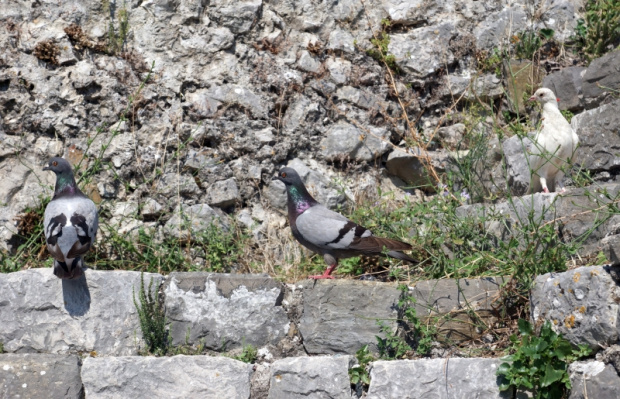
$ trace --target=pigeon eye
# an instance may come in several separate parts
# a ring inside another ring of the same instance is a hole
[[[541,97],[544,95],[542,93],[538,95]]]
[[[286,178],[287,175],[284,171],[282,174],[281,172],[281,177]]]
[[[57,161],[53,161],[52,164],[52,166],[56,167],[58,164],[58,162]]]

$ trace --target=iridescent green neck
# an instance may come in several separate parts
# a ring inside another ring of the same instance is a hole
[[[58,174],[55,187],[54,198],[71,195],[75,195],[79,191],[76,184],[74,177],[72,175]]]
[[[287,187],[288,202],[288,206],[289,212],[293,212],[294,214],[298,215],[302,213],[309,208],[318,203],[314,199],[309,193],[303,185],[299,186],[294,186],[292,185]]]

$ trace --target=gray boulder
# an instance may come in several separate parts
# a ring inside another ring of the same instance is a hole
[[[132,296],[140,289],[140,273],[128,271],[104,271],[86,270],[85,277],[75,280],[60,280],[53,275],[50,268],[28,270],[6,274],[0,274],[0,303],[5,303],[0,308],[0,340],[7,352],[44,352],[57,353],[80,352],[95,352],[101,355],[127,355],[136,354],[142,341],[137,312]],[[144,280],[147,287],[152,277],[154,289],[158,289],[163,278],[160,274],[144,273]]]
[[[270,383],[268,399],[322,398],[327,399],[351,399],[351,391],[348,370],[353,357],[347,356],[318,356],[316,357],[302,357],[288,358],[275,361],[270,368]]]
[[[207,190],[208,196],[208,201],[209,205],[224,208],[233,205],[241,199],[238,187],[235,179],[231,178],[225,180],[219,181],[210,186],[211,187]]]
[[[214,397],[248,399],[250,395],[250,380],[252,372],[252,365],[225,357],[176,355],[172,357],[116,357],[86,358],[82,367],[82,379],[86,397],[101,398],[175,398]]]
[[[414,29],[406,33],[390,34],[390,42],[388,46],[388,53],[394,55],[397,64],[406,74],[412,78],[419,79],[427,77],[446,65],[454,62],[454,54],[451,52],[449,44],[451,38],[457,33],[454,25],[450,23],[444,23],[416,29]]]
[[[433,178],[428,175],[426,164],[427,165],[429,161],[433,168],[440,174],[446,171],[452,158],[450,154],[446,151],[423,151],[416,147],[410,148],[406,151],[396,147],[388,156],[386,167],[390,174],[398,177],[407,183],[412,186],[422,186],[427,185],[433,182]]]
[[[551,89],[560,100],[558,105],[561,110],[577,111],[583,109],[582,86],[583,76],[586,71],[585,67],[568,67],[546,76],[543,80],[542,85],[543,87]]]
[[[502,145],[507,169],[508,179],[508,186],[514,195],[524,195],[528,193],[531,181],[532,173],[529,164],[529,154],[534,145],[531,139],[527,137],[520,137],[515,135],[505,140]]]
[[[75,355],[28,354],[0,354],[0,395],[4,398],[53,398],[80,399],[84,397],[80,372],[80,358]]]
[[[571,121],[571,126],[579,137],[579,145],[576,151],[576,162],[586,169],[594,172],[605,171],[613,171],[620,163],[620,137],[617,133],[620,128],[620,114],[617,109],[620,109],[620,99],[593,109],[583,112],[573,117]]]
[[[381,283],[345,280],[303,282],[303,313],[300,320],[299,330],[303,338],[303,345],[309,354],[353,354],[366,344],[374,352],[378,352],[376,336],[382,336],[376,322],[380,320],[392,330],[396,331],[397,305],[400,296],[400,292],[395,285]]]
[[[604,363],[595,359],[590,361],[581,361],[573,362],[569,367],[569,372],[572,386],[569,399],[608,398],[620,398],[620,377],[613,365]]]
[[[617,90],[620,86],[620,68],[617,66],[620,65],[620,51],[613,51],[605,55],[592,61],[588,67],[583,77],[582,91],[586,109],[591,109],[596,107],[602,103],[608,98],[615,98],[611,90]]]
[[[479,358],[451,358],[439,359],[427,359],[373,362],[370,374],[371,379],[367,399],[388,398],[410,399],[429,398],[443,399],[458,398],[464,398],[507,399],[512,397],[512,392],[508,391],[500,392],[496,374],[497,369],[501,363],[501,359]]]
[[[229,349],[247,344],[260,347],[270,344],[275,344],[287,334],[289,329],[289,320],[281,305],[283,286],[277,281],[263,275],[223,274],[197,272],[195,273],[171,273],[164,286],[166,315],[170,323],[170,331],[173,345],[204,343],[207,348],[218,350]]]
[[[206,204],[197,204],[188,207],[178,208],[173,211],[173,215],[166,223],[163,229],[166,234],[176,238],[184,238],[193,237],[202,232],[206,231],[214,225],[224,230],[228,230],[228,222],[222,217],[221,213],[215,210]]]
[[[345,122],[341,122],[331,126],[327,131],[325,137],[320,144],[322,150],[321,152],[325,159],[330,161],[351,159],[357,161],[371,161],[385,153],[391,145],[389,142],[390,133],[385,128],[367,127],[367,131]]]
[[[620,290],[618,273],[620,268],[604,266],[589,266],[574,269],[560,273],[545,274],[537,277],[534,286],[531,291],[531,317],[534,325],[548,320],[555,331],[560,333],[574,345],[585,344],[596,350],[602,347],[617,343],[620,338],[619,310]]]

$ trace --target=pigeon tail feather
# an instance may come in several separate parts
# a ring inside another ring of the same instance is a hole
[[[415,264],[419,263],[419,262],[405,254],[401,252],[395,251],[390,251],[386,254],[390,257],[401,260],[409,262]]]

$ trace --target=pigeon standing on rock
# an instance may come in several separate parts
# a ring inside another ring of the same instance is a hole
[[[540,191],[549,192],[549,186],[554,191],[566,192],[563,181],[566,169],[574,159],[578,142],[578,137],[560,111],[557,102],[559,101],[551,90],[544,88],[540,88],[530,97],[530,101],[537,101],[542,104],[541,125],[535,136],[530,158],[530,168],[533,173],[529,191],[533,193]]]
[[[94,242],[98,227],[98,214],[95,205],[77,186],[70,163],[63,158],[53,157],[43,170],[53,171],[56,175],[56,180],[54,196],[45,209],[44,218],[44,230],[48,251],[54,259],[54,274],[61,279],[71,279],[83,275],[83,261],[81,257],[90,249]]]
[[[286,185],[289,223],[294,236],[302,245],[317,253],[322,254],[328,267],[323,275],[309,277],[315,279],[330,279],[334,278],[331,274],[336,268],[338,264],[338,259],[364,255],[384,255],[414,263],[418,262],[399,251],[412,249],[411,245],[395,240],[373,236],[371,231],[351,221],[342,215],[330,210],[316,201],[308,192],[297,172],[293,168],[286,167],[281,169],[278,176],[273,179],[282,181]]]

